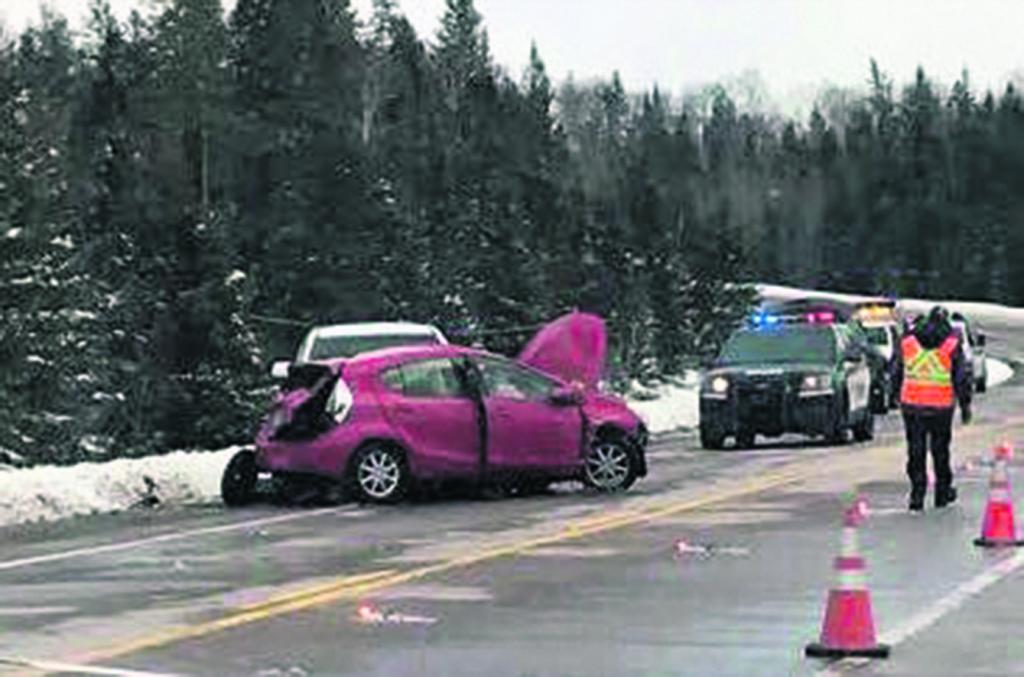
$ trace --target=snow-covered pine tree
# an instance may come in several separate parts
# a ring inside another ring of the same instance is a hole
[[[72,170],[68,149],[70,110],[64,103],[76,87],[80,64],[65,21],[47,14],[39,27],[26,30],[16,49],[6,49],[1,58],[5,95],[0,96],[0,272],[0,312],[4,320],[0,343],[0,395],[5,403],[0,417],[0,446],[15,452],[27,462],[68,462],[109,452],[111,440],[96,432],[108,406],[124,396],[114,388],[103,319],[107,303],[100,284],[89,274],[79,221],[71,201]]]

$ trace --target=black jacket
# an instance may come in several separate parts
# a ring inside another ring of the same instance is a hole
[[[963,337],[949,322],[935,323],[925,321],[915,325],[912,332],[924,349],[936,349],[951,335],[958,336],[958,342],[952,358],[952,378],[955,397],[962,409],[970,407],[973,391],[972,375],[963,350]],[[904,367],[901,341],[895,352],[895,357],[891,365],[891,375],[895,393],[901,393],[904,374]],[[940,408],[901,404],[905,411],[925,414],[930,413],[940,413],[948,410]]]

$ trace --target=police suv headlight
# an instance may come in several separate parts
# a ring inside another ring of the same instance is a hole
[[[803,377],[802,386],[800,387],[804,390],[817,390],[827,385],[825,377],[823,374],[808,374]]]
[[[702,395],[709,398],[724,399],[727,395],[729,388],[729,380],[723,376],[716,376],[706,380]]]
[[[809,396],[826,395],[831,394],[831,379],[829,374],[825,373],[806,374],[801,381],[800,392],[800,396]]]

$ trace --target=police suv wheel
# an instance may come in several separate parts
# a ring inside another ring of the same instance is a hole
[[[713,430],[709,426],[701,425],[699,433],[701,446],[707,450],[721,450],[724,446],[724,435]]]
[[[742,432],[736,435],[736,449],[749,449],[755,447],[755,434],[750,432]]]
[[[859,422],[854,426],[853,431],[854,439],[860,442],[872,440],[874,437],[874,415],[869,411],[865,411],[865,414]]]
[[[872,389],[870,400],[870,408],[873,413],[885,414],[889,409],[888,399],[886,395],[887,391],[887,387],[884,386]]]
[[[827,435],[827,441],[832,444],[844,444],[846,441],[846,430],[848,426],[849,413],[848,400],[844,394],[834,408]]]

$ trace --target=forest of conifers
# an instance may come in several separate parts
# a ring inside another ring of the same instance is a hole
[[[1024,102],[1011,85],[998,92],[973,92],[966,72],[955,84],[934,83],[922,69],[901,87],[875,63],[865,64],[865,82],[828,90],[805,120],[737,106],[726,86],[710,86],[683,98],[655,88],[635,92],[611,72],[605,80],[552,82],[535,48],[524,73],[510,73],[490,55],[484,21],[469,0],[450,0],[436,34],[419,36],[391,0],[376,0],[372,19],[360,25],[346,0],[240,0],[226,16],[219,0],[168,0],[155,15],[119,21],[101,1],[80,34],[54,15],[0,41],[0,461],[67,462],[245,441],[266,404],[267,361],[291,353],[304,325],[395,318],[436,323],[455,338],[513,353],[536,325],[574,307],[601,313],[610,325],[613,373],[622,380],[674,373],[715,349],[753,298],[742,282],[763,281],[872,293],[950,296],[1024,304],[1024,266],[1014,265],[1024,251]]]

